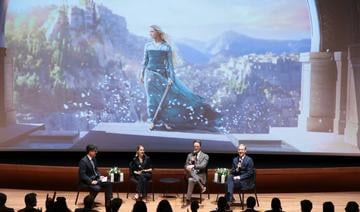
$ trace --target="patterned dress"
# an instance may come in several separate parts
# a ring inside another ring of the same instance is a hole
[[[170,78],[173,82],[164,102],[163,101],[162,109],[154,122],[158,124],[165,123],[173,129],[191,129],[212,130],[220,125],[221,115],[213,110],[210,105],[206,104],[203,98],[195,94],[175,76],[172,58],[172,51],[170,46],[164,42],[160,43],[150,42],[145,45],[144,52],[144,60],[142,74],[143,75],[147,101],[147,108],[148,120],[153,122],[153,118],[166,88],[166,87]]]

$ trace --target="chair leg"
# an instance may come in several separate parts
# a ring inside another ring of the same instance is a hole
[[[242,198],[242,204],[241,202],[242,208],[243,211],[244,207],[244,201],[245,203],[244,198],[244,192],[241,193],[242,197],[241,200]]]
[[[80,191],[78,191],[75,199],[75,205],[77,205],[78,200]]]
[[[151,183],[152,191],[152,197],[153,201],[155,201],[154,196],[154,182]]]
[[[243,201],[241,195],[241,190],[238,194],[239,196],[240,203],[241,205]]]
[[[256,198],[257,205],[259,208],[259,203],[257,195],[256,189],[254,189],[255,198]]]
[[[200,190],[200,200],[199,202],[201,205],[202,201],[202,194]],[[200,189],[201,189],[201,188],[200,187]]]
[[[131,184],[130,180],[129,180],[127,188],[127,193],[126,198],[128,199],[129,194],[130,190],[130,184]]]

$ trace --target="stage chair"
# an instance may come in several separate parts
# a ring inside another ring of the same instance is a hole
[[[242,209],[244,209],[245,199],[244,194],[249,192],[254,194],[255,196],[256,202],[258,207],[259,207],[259,203],[257,195],[256,186],[256,170],[254,167],[254,174],[252,179],[251,180],[250,186],[246,188],[234,188],[239,190],[238,191],[238,192]]]

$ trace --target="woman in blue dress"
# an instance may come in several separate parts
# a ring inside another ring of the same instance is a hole
[[[173,53],[171,47],[167,42],[165,38],[165,33],[155,24],[150,27],[150,34],[152,41],[145,44],[144,51],[144,57],[143,68],[140,77],[140,81],[144,83],[147,102],[147,111],[148,119],[151,123],[149,129],[151,130],[164,127],[167,130],[179,129],[184,130],[196,129],[205,130],[213,130],[220,125],[220,114],[213,110],[210,105],[206,104],[203,98],[195,94],[175,76],[173,62]],[[164,95],[166,93],[164,101],[161,101]],[[160,110],[156,113],[161,103]]]

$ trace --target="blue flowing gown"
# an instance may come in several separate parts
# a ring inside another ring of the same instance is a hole
[[[150,42],[145,45],[144,52],[144,60],[142,73],[141,73],[144,80],[147,102],[147,108],[148,120],[152,121],[156,110],[160,102],[170,78],[173,82],[173,83],[164,102],[163,101],[162,109],[156,118],[155,123],[165,123],[174,129],[192,129],[211,130],[220,125],[220,114],[213,110],[210,105],[206,104],[203,98],[195,94],[175,76],[172,60],[172,51],[170,46],[165,42],[157,44],[158,43]]]

